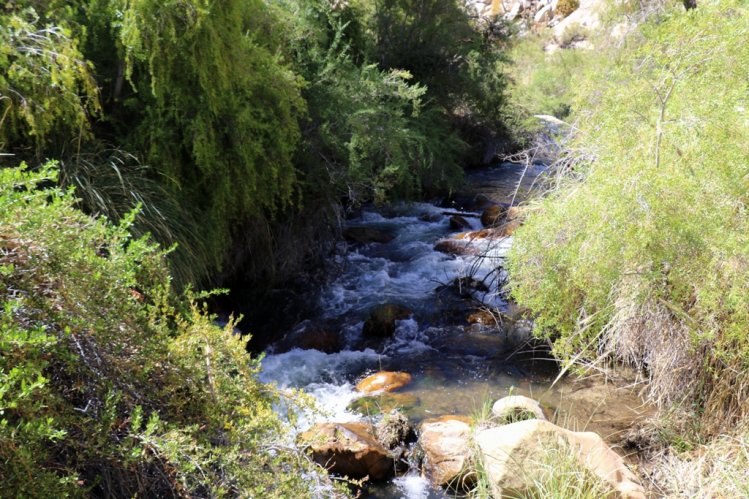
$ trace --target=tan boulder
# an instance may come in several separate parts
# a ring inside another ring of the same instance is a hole
[[[469,444],[471,435],[470,419],[459,416],[444,416],[439,418],[429,419],[422,422],[419,432],[419,444],[424,454],[424,468],[427,475],[436,486],[448,486],[455,489],[466,489],[470,487],[469,481],[471,476],[468,472],[468,466],[471,452]]]
[[[542,408],[538,402],[528,397],[515,395],[517,396],[508,396],[500,399],[495,402],[492,408],[492,413],[493,417],[501,421],[510,423],[528,419],[534,419],[547,420]]]
[[[531,419],[476,432],[475,439],[494,497],[503,497],[508,494],[521,495],[530,488],[532,480],[541,473],[545,453],[554,448],[567,448],[582,467],[594,474],[611,487],[620,497],[632,499],[645,499],[644,490],[638,483],[635,476],[626,466],[622,458],[607,445],[595,432],[573,432],[539,419]]]
[[[381,480],[390,477],[394,472],[394,461],[385,447],[379,443],[370,430],[369,426],[362,423],[322,423],[316,425],[300,436],[300,441],[311,451],[312,459],[333,473],[358,479],[368,476],[375,480]]]
[[[365,378],[356,384],[356,390],[360,392],[369,394],[381,392],[389,392],[402,387],[410,383],[412,379],[411,375],[405,372],[397,372],[381,371]]]

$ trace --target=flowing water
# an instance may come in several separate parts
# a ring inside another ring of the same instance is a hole
[[[301,426],[320,420],[343,422],[358,420],[364,416],[348,407],[362,395],[354,390],[355,383],[366,375],[380,370],[405,371],[413,376],[412,383],[400,390],[400,404],[413,421],[446,414],[472,415],[485,403],[512,393],[537,396],[546,391],[557,372],[552,362],[518,351],[510,336],[524,332],[522,322],[512,326],[468,324],[465,316],[480,305],[508,312],[508,305],[493,285],[487,290],[479,286],[457,289],[449,285],[458,278],[470,275],[474,280],[497,284],[504,276],[500,266],[513,238],[507,238],[490,246],[484,241],[474,242],[485,258],[449,255],[434,250],[437,241],[455,234],[448,221],[452,214],[461,213],[474,229],[480,229],[479,212],[466,211],[459,195],[454,202],[440,206],[422,203],[396,205],[363,210],[358,217],[348,221],[348,226],[375,229],[394,235],[391,242],[350,245],[338,262],[343,269],[339,276],[318,292],[318,311],[308,322],[298,326],[298,330],[321,324],[340,333],[340,350],[330,353],[314,350],[270,348],[263,362],[262,379],[286,387],[302,388],[316,399],[327,414],[308,417]],[[504,163],[469,175],[470,195],[481,194],[495,202],[508,203],[521,198],[543,169],[540,165],[527,170],[520,165]],[[407,318],[397,321],[394,337],[377,341],[362,337],[362,328],[368,314],[375,306],[392,303],[407,307],[411,312]],[[444,497],[442,491],[433,489],[415,470],[387,484],[370,489],[370,497]]]

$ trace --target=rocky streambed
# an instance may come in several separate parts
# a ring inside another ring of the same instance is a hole
[[[505,300],[501,286],[506,277],[502,264],[522,215],[516,206],[545,167],[506,163],[472,173],[467,191],[435,204],[419,203],[368,208],[348,221],[344,233],[349,243],[339,256],[340,274],[323,288],[311,290],[318,304],[316,313],[289,331],[266,352],[261,378],[285,388],[300,388],[314,397],[324,412],[301,415],[298,439],[311,449],[315,458],[334,472],[356,478],[368,477],[361,494],[365,497],[410,498],[449,497],[446,486],[461,490],[471,485],[471,463],[494,452],[480,443],[479,434],[516,448],[527,448],[531,440],[556,441],[593,455],[596,462],[604,455],[612,459],[611,472],[622,480],[606,482],[621,492],[631,478],[608,444],[627,445],[627,428],[649,412],[632,391],[590,380],[556,380],[558,365],[533,346],[529,323]],[[479,418],[491,404],[512,394],[540,402],[539,414],[560,424],[560,428],[536,416],[535,423],[509,422],[498,417]],[[592,430],[605,439],[581,441],[573,430]],[[455,456],[439,455],[439,449],[467,451]],[[495,494],[507,484],[497,479]],[[593,465],[591,473],[606,475]]]

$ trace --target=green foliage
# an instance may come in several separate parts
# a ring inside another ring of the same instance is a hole
[[[515,298],[535,313],[537,333],[555,339],[555,352],[567,359],[588,359],[610,354],[644,367],[651,374],[651,394],[664,405],[682,401],[703,417],[703,431],[711,431],[749,414],[744,373],[749,365],[749,304],[746,297],[749,230],[746,213],[749,154],[748,86],[749,48],[747,44],[749,12],[743,2],[720,2],[686,13],[680,8],[642,27],[643,42],[612,61],[605,71],[578,83],[581,97],[576,107],[581,129],[575,146],[587,149],[594,161],[575,166],[584,181],[569,183],[540,203],[525,227],[519,230],[510,258]]]
[[[33,175],[22,169],[0,169],[0,333],[0,495],[51,497],[97,495],[115,496],[301,497],[311,493],[313,470],[305,456],[294,449],[272,407],[280,395],[257,380],[259,361],[247,357],[243,339],[232,335],[233,323],[219,329],[197,305],[172,295],[162,251],[144,239],[132,239],[127,232],[134,213],[117,226],[85,215],[76,209],[72,194],[50,186],[57,173],[48,167]]]
[[[200,0],[173,2],[139,0],[126,3],[119,35],[126,55],[128,78],[146,105],[142,121],[130,138],[146,156],[148,162],[158,165],[161,171],[176,182],[184,199],[198,209],[205,224],[206,238],[218,260],[232,225],[265,210],[272,211],[291,203],[297,176],[292,161],[299,138],[298,120],[305,108],[299,92],[299,80],[281,61],[272,40],[266,35],[274,29],[273,20],[262,2],[242,0],[211,2]]]
[[[61,150],[76,137],[79,142],[88,132],[89,117],[99,111],[97,87],[92,75],[90,66],[81,53],[78,42],[64,22],[55,25],[43,23],[32,7],[8,12],[0,11],[0,153],[21,153],[41,159],[47,153]]]

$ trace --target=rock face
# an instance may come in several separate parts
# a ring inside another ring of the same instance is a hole
[[[367,425],[360,423],[321,423],[301,435],[300,439],[311,451],[313,460],[333,473],[354,478],[363,478],[367,476],[375,480],[381,480],[390,477],[394,472],[394,461],[385,447],[379,443],[369,430]]]
[[[469,418],[456,416],[444,416],[440,418],[424,420],[421,425],[419,443],[424,453],[424,469],[433,483],[438,486],[448,486],[456,489],[469,488],[470,484],[465,482],[471,479],[467,474],[470,455],[469,443],[471,431]]]
[[[385,230],[372,227],[349,227],[343,230],[343,236],[347,241],[357,243],[370,243],[374,242],[379,243],[387,243],[393,240],[396,237],[390,232]]]
[[[405,372],[397,372],[381,371],[365,378],[356,384],[356,390],[360,392],[369,394],[381,392],[389,392],[402,387],[410,383],[412,379],[411,375]]]
[[[384,304],[374,308],[370,313],[364,324],[363,333],[364,337],[389,337],[394,334],[397,320],[406,320],[411,314],[411,310],[403,306],[395,304]]]
[[[634,499],[645,499],[644,490],[637,482],[634,475],[627,469],[622,458],[617,454],[595,433],[570,431],[543,420],[532,419],[479,431],[474,437],[495,498],[510,494],[522,495],[529,487],[529,481],[538,474],[545,452],[553,448],[568,447],[580,464],[609,484],[619,497]]]
[[[510,423],[528,419],[534,419],[545,420],[547,419],[539,403],[534,400],[524,396],[508,396],[496,401],[492,408],[492,416],[503,423]]]

